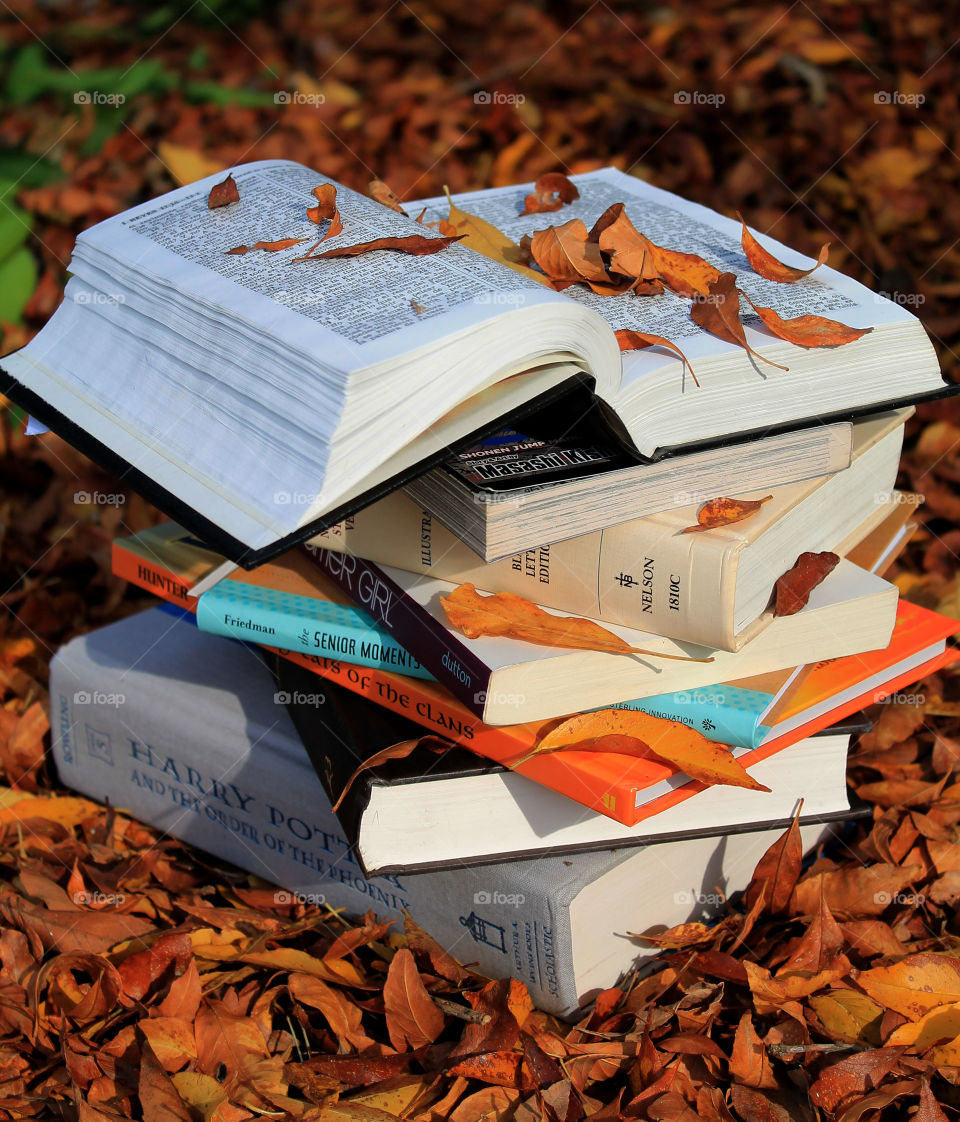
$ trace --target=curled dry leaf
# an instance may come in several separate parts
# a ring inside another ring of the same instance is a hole
[[[514,769],[531,758],[561,750],[610,752],[644,758],[652,757],[676,767],[692,778],[708,785],[722,784],[763,791],[770,790],[751,778],[728,747],[708,740],[697,731],[681,723],[628,709],[603,709],[573,717],[560,723],[539,740],[533,750],[511,765]]]
[[[329,220],[330,225],[321,242],[342,232],[343,226],[336,202],[337,189],[333,184],[325,183],[314,188],[312,193],[317,200],[317,206],[306,208],[306,215],[311,222],[319,225],[322,221]]]
[[[738,217],[742,224],[741,244],[747,258],[755,272],[767,279],[783,283],[791,283],[808,276],[827,261],[830,243],[825,243],[821,248],[815,265],[805,270],[788,266],[781,262],[761,246],[750,232],[742,215],[738,212]]]
[[[799,556],[793,568],[778,579],[774,589],[774,616],[778,617],[796,614],[807,604],[811,593],[840,562],[837,554],[830,552],[815,553],[805,552]]]
[[[541,175],[534,184],[534,191],[526,197],[523,215],[557,211],[563,206],[579,198],[579,190],[567,176],[557,171]]]
[[[416,256],[433,254],[460,240],[460,236],[442,237],[429,237],[416,234],[398,237],[385,237],[349,246],[340,247],[294,259],[293,263],[343,257],[352,257],[379,250],[388,250]]]
[[[599,244],[589,239],[589,232],[581,219],[572,219],[566,223],[534,232],[529,240],[531,257],[557,287],[561,288],[583,281],[609,284],[611,279],[604,263]]]
[[[727,497],[720,497],[710,500],[702,506],[698,512],[696,525],[688,526],[679,532],[684,534],[703,531],[737,523],[745,519],[759,510],[764,503],[773,498],[772,494],[758,500],[740,500]]]
[[[208,209],[214,209],[225,206],[238,201],[240,197],[237,185],[231,172],[225,179],[211,188],[208,198]]]
[[[712,658],[691,658],[632,647],[614,633],[592,621],[578,617],[564,617],[552,615],[530,601],[513,593],[501,593],[484,596],[478,593],[474,585],[467,583],[458,586],[446,597],[440,599],[450,624],[469,638],[488,636],[511,638],[546,646],[624,654],[634,653],[675,660],[712,663]]]
[[[659,346],[669,350],[680,358],[685,368],[689,370],[695,384],[699,388],[700,384],[692,367],[684,354],[677,345],[667,339],[657,336],[626,329],[619,329],[615,333],[621,353],[653,346]]]
[[[533,269],[524,263],[525,252],[514,242],[493,225],[462,209],[455,204],[445,188],[449,204],[449,216],[440,224],[440,232],[445,235],[460,236],[464,245],[488,258],[492,259],[541,284],[549,286],[551,282],[544,274]]]
[[[789,319],[782,319],[774,309],[756,305],[746,294],[741,293],[760,318],[766,327],[776,336],[797,345],[808,348],[843,345],[854,341],[871,332],[872,328],[859,329],[853,328],[831,319],[815,315],[803,315]]]
[[[259,241],[251,246],[241,245],[225,252],[229,255],[244,255],[252,251],[261,250],[268,252],[279,252],[308,240],[304,238],[286,238],[273,241]]]
[[[727,272],[719,275],[717,279],[709,284],[707,295],[695,300],[690,313],[692,319],[699,326],[721,339],[745,349],[749,354],[781,370],[786,368],[766,358],[751,348],[746,339],[744,327],[740,318],[740,292],[737,287],[735,274]]]
[[[401,214],[405,213],[399,198],[383,180],[373,178],[368,185],[368,193],[371,198],[385,206]]]
[[[332,811],[337,811],[359,775],[366,771],[377,767],[391,760],[406,759],[417,747],[437,753],[447,751],[450,747],[449,743],[437,737],[425,736],[418,739],[406,740],[380,750],[363,761],[348,778],[341,793],[332,807]]]

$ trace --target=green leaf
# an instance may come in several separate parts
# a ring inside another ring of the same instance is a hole
[[[35,288],[38,279],[37,266],[32,253],[25,247],[21,247],[8,256],[0,265],[0,322],[15,322],[19,320],[26,305]]]
[[[9,185],[0,184],[0,263],[4,260],[10,253],[25,242],[31,232],[33,220],[31,215],[15,204],[12,200],[5,197],[4,187]]]

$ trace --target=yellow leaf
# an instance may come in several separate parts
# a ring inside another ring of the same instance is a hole
[[[960,1036],[960,1001],[949,1005],[942,1005],[932,1009],[915,1022],[909,1022],[898,1027],[884,1043],[893,1046],[903,1045],[918,1053],[924,1052],[933,1045],[943,1041],[953,1041]]]
[[[960,960],[943,955],[929,954],[913,954],[889,966],[878,967],[860,972],[856,979],[859,986],[880,1004],[915,1021],[920,1020],[927,1012],[936,1007],[960,1002]]]
[[[379,1082],[375,1088],[351,1095],[350,1102],[385,1111],[398,1117],[403,1116],[410,1112],[412,1107],[416,1105],[435,1078],[424,1075],[400,1075],[394,1078]]]
[[[178,1093],[186,1104],[198,1113],[203,1122],[213,1122],[220,1107],[228,1101],[227,1092],[221,1084],[211,1076],[193,1072],[180,1072],[170,1077]]]
[[[197,1045],[192,1025],[180,1018],[172,1017],[157,1017],[141,1019],[139,1026],[148,1040],[160,1064],[166,1071],[171,1072],[183,1067],[192,1059],[197,1058]]]
[[[211,159],[200,152],[165,141],[161,141],[158,146],[158,155],[178,184],[182,186],[204,178],[215,173],[221,173],[225,170],[221,161]]]
[[[878,1047],[881,1043],[879,1024],[884,1012],[883,1008],[866,995],[852,990],[834,990],[825,994],[811,997],[809,1003],[828,1032],[842,1041],[847,1043],[864,1042]]]
[[[454,227],[456,234],[464,236],[461,244],[491,259],[507,266],[517,272],[550,288],[549,278],[520,262],[521,248],[493,225],[461,209],[454,204],[448,191],[447,196],[450,203],[450,208],[447,222]]]
[[[60,823],[66,826],[74,826],[100,809],[97,805],[84,798],[74,796],[52,797],[47,796],[31,797],[17,799],[12,796],[3,798],[0,802],[0,825],[24,821],[31,818],[39,818]]]

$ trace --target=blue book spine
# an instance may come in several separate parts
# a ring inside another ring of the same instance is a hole
[[[199,628],[205,632],[263,644],[280,649],[340,660],[355,665],[391,671],[413,677],[433,680],[433,675],[388,633],[376,626],[370,616],[360,608],[224,579],[199,597],[196,616]]]
[[[698,731],[710,740],[736,747],[752,749],[760,746],[771,729],[761,723],[761,718],[773,699],[773,695],[762,691],[746,690],[726,683],[687,691],[652,696],[625,702],[615,707],[635,710],[682,723]]]

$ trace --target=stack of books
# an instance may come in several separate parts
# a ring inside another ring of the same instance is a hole
[[[580,196],[559,214],[521,214],[529,185],[410,206],[409,217],[338,186],[338,229],[305,212],[321,176],[295,163],[267,160],[235,171],[239,200],[210,210],[212,177],[93,227],[78,239],[64,303],[29,346],[4,360],[3,393],[151,499],[174,521],[114,542],[114,572],[168,602],[68,643],[55,657],[50,680],[54,753],[64,781],[279,884],[284,898],[397,916],[405,908],[460,958],[490,974],[522,977],[543,1009],[567,1016],[653,948],[634,934],[708,915],[747,883],[758,858],[798,812],[807,844],[852,812],[845,782],[846,750],[867,706],[952,660],[955,622],[907,603],[883,576],[909,537],[915,497],[894,490],[905,424],[916,401],[946,393],[928,337],[910,313],[824,266],[787,285],[753,273],[740,245],[740,224],[611,169],[574,177]],[[553,224],[594,221],[617,202],[647,234],[735,274],[748,298],[785,318],[831,315],[865,334],[840,347],[798,347],[744,316],[747,350],[694,324],[689,296],[609,294],[605,283],[552,286],[510,256],[528,234]],[[550,616],[553,633],[605,627],[607,639],[574,647],[494,621],[468,627],[447,611],[472,589],[485,620],[492,605]],[[741,786],[711,785],[667,761],[680,743],[734,757],[748,777]],[[806,554],[832,556],[802,609],[777,614],[779,580]],[[706,505],[722,497],[748,504],[747,517],[691,533]],[[678,341],[699,378],[662,346],[619,352],[617,330]],[[646,713],[647,744],[614,734],[639,719],[619,710]],[[571,726],[594,730],[552,752],[544,748]],[[805,260],[767,238],[765,249],[800,270]]]

